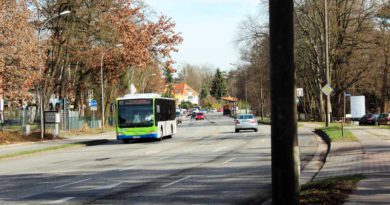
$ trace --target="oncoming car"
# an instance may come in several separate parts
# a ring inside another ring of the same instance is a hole
[[[258,130],[258,124],[257,120],[253,114],[239,114],[236,119],[235,122],[235,132],[237,133],[241,130],[254,130],[256,133]]]
[[[204,113],[200,112],[198,112],[197,114],[196,112],[195,120],[204,120],[205,118],[205,117]]]

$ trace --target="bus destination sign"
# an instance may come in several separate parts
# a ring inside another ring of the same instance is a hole
[[[120,105],[151,105],[152,103],[152,99],[129,99],[127,100],[121,100],[117,103]]]

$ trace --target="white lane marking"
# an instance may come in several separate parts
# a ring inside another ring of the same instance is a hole
[[[164,188],[175,184],[187,179],[191,177],[189,176],[186,177],[175,181],[174,181],[170,183],[166,184],[160,187],[163,188]]]
[[[88,179],[85,179],[74,182],[69,183],[55,187],[53,188],[56,189],[61,188],[67,186],[79,183],[89,180],[91,178],[86,178]]]
[[[73,199],[77,197],[66,197],[58,200],[57,200],[49,202],[49,204],[61,204]]]
[[[159,159],[160,160],[164,160],[170,158],[172,156],[166,156]]]
[[[223,150],[227,148],[225,147],[220,147],[216,149],[212,152],[218,152]]]
[[[222,163],[224,164],[228,163],[236,159],[237,158],[232,158],[228,160]]]
[[[133,169],[139,166],[140,165],[133,165],[135,166],[131,166],[120,170],[120,171],[124,171],[128,170]]]
[[[191,152],[195,150],[195,148],[191,148],[184,150],[187,152]]]
[[[114,184],[101,186],[99,187],[97,187],[93,190],[100,190],[107,189],[111,189],[115,187],[120,185],[121,184],[123,183],[121,182],[119,182]]]
[[[147,155],[149,155],[158,153],[160,151],[153,150],[155,151],[148,151],[144,153]]]

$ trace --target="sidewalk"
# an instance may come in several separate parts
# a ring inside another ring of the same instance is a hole
[[[390,130],[386,129],[366,129],[356,128],[351,130],[361,143],[364,152],[362,165],[363,169],[362,174],[367,178],[362,180],[358,183],[357,188],[348,199],[347,205],[358,204],[390,204]]]
[[[111,132],[99,133],[101,134],[81,135],[72,135],[66,136],[66,139],[56,140],[49,140],[37,142],[25,143],[18,144],[4,145],[0,146],[0,156],[14,154],[25,151],[29,151],[40,150],[52,147],[54,147],[67,144],[77,143],[98,142],[104,142],[108,140],[115,140],[116,138],[115,131],[109,131]]]
[[[390,204],[390,130],[365,127],[357,127],[355,128],[350,128],[351,132],[357,137],[359,142],[333,142],[325,164],[321,170],[317,175],[315,180],[318,180],[330,177],[342,176],[360,174],[366,177],[358,183],[357,188],[350,196],[345,204],[347,205],[360,204]]]

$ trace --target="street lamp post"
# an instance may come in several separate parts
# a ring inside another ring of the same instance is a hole
[[[121,47],[124,45],[122,44],[118,44],[106,50],[102,53],[100,65],[101,69],[101,87],[101,108],[102,116],[101,114],[102,127],[102,131],[104,131],[104,114],[105,109],[104,108],[104,84],[103,69],[104,57],[107,52],[114,48]]]
[[[39,66],[40,82],[39,90],[40,94],[40,113],[41,131],[41,139],[45,138],[44,137],[45,130],[44,117],[44,93],[43,88],[44,86],[42,80],[43,80],[42,77],[43,73],[42,72],[42,66]],[[68,10],[67,10],[65,11],[64,11],[59,14],[53,16],[45,21],[38,31],[38,44],[39,46],[40,39],[40,35],[41,31],[45,28],[46,24],[53,19],[59,17],[63,15],[66,15],[72,13]]]
[[[330,79],[329,60],[329,52],[328,25],[328,15],[327,0],[324,0],[324,15],[325,21],[324,19],[325,35],[325,39],[324,37],[325,43],[325,60],[326,78],[326,84],[329,85],[330,85]],[[331,108],[330,99],[330,94],[329,94],[327,95],[326,96],[326,107],[325,105],[326,113],[326,118],[325,116],[326,124],[325,122],[327,128],[328,127],[330,123],[330,117],[331,119],[330,112]]]

